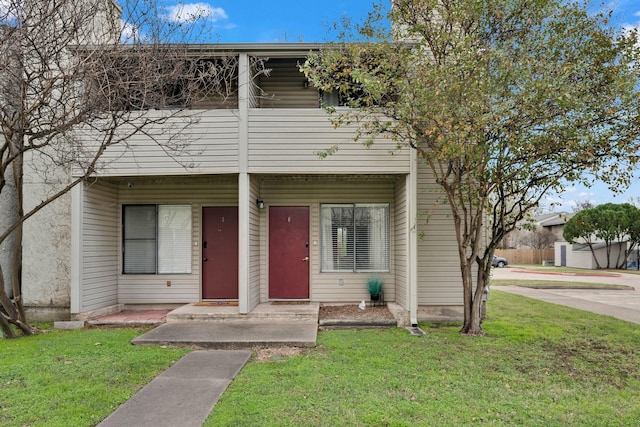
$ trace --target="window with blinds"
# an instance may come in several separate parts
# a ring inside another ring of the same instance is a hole
[[[390,264],[389,204],[322,204],[321,209],[321,272],[389,272]]]
[[[191,250],[192,210],[190,205],[124,205],[123,210],[123,274],[170,274],[191,273]]]

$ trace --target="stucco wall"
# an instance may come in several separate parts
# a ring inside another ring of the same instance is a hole
[[[22,287],[25,306],[44,306],[68,309],[70,305],[70,237],[71,231],[70,216],[71,196],[66,194],[50,204],[24,223]],[[25,208],[30,208],[48,197],[59,185],[40,182],[25,183]]]

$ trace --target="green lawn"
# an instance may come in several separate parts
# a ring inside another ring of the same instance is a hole
[[[488,319],[484,325],[489,336],[482,338],[461,337],[458,333],[459,325],[422,324],[427,336],[419,338],[409,336],[404,330],[327,331],[319,334],[318,347],[304,355],[281,361],[248,364],[225,393],[207,421],[206,426],[242,425],[253,426],[335,426],[339,425],[450,426],[495,425],[516,426],[640,426],[640,326],[568,308],[552,305],[497,291],[491,294]]]
[[[482,338],[463,337],[458,334],[459,324],[421,324],[427,336],[413,338],[404,329],[319,332],[317,347],[295,357],[271,359],[267,362],[250,361],[227,390],[205,424],[209,426],[321,426],[414,425],[461,426],[481,425],[556,426],[640,426],[640,325],[494,291],[491,295],[485,329],[489,336]],[[143,331],[127,329],[51,331],[35,337],[0,341],[0,426],[94,426],[158,373],[179,359],[187,350],[130,346],[129,340]]]
[[[93,426],[106,417],[155,376],[181,358],[188,351],[153,347],[139,347],[130,345],[129,341],[144,331],[137,329],[86,330],[74,331],[51,330],[36,336],[9,340],[0,338],[0,426]]]

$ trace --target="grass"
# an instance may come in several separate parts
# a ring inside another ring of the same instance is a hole
[[[366,426],[370,425],[507,426],[617,426],[640,425],[640,328],[635,324],[497,291],[491,293],[485,327],[487,338],[460,337],[458,324],[421,324],[427,336],[413,338],[404,329],[319,332],[317,347],[290,358],[273,357],[266,362],[250,361],[222,397],[207,420],[206,426]],[[0,426],[94,426],[157,374],[179,359],[187,350],[132,346],[127,343],[142,330],[114,329],[106,330],[49,331],[38,336],[0,342]]]
[[[502,426],[623,426],[640,424],[640,331],[638,325],[500,292],[493,292],[489,306],[489,319],[483,324],[488,336],[484,338],[463,337],[458,334],[459,324],[421,324],[427,335],[419,338],[409,336],[405,330],[324,331],[319,334],[318,347],[302,355],[283,360],[248,364],[219,401],[205,425],[289,426],[380,425],[406,426],[419,425],[457,426],[483,425]]]
[[[186,350],[165,349],[153,347],[139,347],[130,345],[129,341],[143,331],[138,329],[87,329],[75,331],[50,330],[36,336],[9,340],[0,338],[0,426],[92,426],[105,418],[143,386],[185,354]]]
[[[621,290],[624,289],[630,289],[630,287],[623,285],[607,284],[584,282],[563,281],[541,280],[516,280],[504,279],[500,280],[492,279],[490,283],[491,286],[516,286],[540,289],[609,289]]]

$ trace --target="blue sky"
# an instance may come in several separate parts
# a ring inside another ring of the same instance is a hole
[[[216,34],[211,41],[228,42],[321,42],[331,40],[330,26],[345,16],[354,21],[362,21],[372,8],[373,0],[331,0],[321,1],[313,0],[304,2],[289,0],[253,1],[243,0],[205,0],[190,2],[186,0],[178,10],[184,13],[194,9],[207,12]],[[579,186],[568,186],[563,193],[550,195],[545,200],[546,205],[557,204],[553,209],[571,211],[576,202],[588,200],[596,204],[609,202],[620,203],[629,201],[631,197],[635,198],[640,197],[640,184],[636,181],[629,189],[619,194],[612,193],[603,183],[596,183],[590,188]],[[640,0],[591,0],[593,9],[608,8],[613,11],[613,23],[621,28],[640,27]],[[171,0],[163,0],[168,5],[177,5]]]
[[[570,212],[577,202],[590,201],[595,205],[609,202],[616,203],[620,203],[629,202],[631,199],[640,201],[640,170],[636,169],[635,178],[629,187],[618,193],[615,193],[608,189],[606,185],[600,182],[596,182],[589,188],[582,186],[574,185],[566,186],[564,193],[547,195],[546,200],[547,205],[556,204],[554,210],[558,211],[562,210]],[[592,8],[599,9],[602,7],[611,9],[613,13],[612,23],[621,28],[629,28],[634,27],[640,29],[640,0],[612,0],[607,2],[603,2],[596,0],[591,0]]]
[[[362,20],[372,8],[373,0],[352,0],[304,1],[282,0],[258,1],[236,0],[212,0],[191,2],[183,1],[183,10],[209,10],[215,33],[213,38],[221,42],[321,42],[330,40],[328,30],[331,25],[346,16],[356,20]],[[179,3],[165,0],[166,5],[174,5]]]
[[[343,17],[348,17],[356,21],[362,20],[372,8],[373,0],[336,0],[316,1],[273,0],[267,1],[235,0],[210,0],[182,1],[162,0],[168,7],[180,5],[184,15],[194,10],[208,12],[215,34],[211,37],[221,42],[322,42],[330,39],[328,28]],[[593,8],[598,9],[602,7],[609,8],[614,11],[614,22],[620,26],[640,26],[640,0],[591,0]]]

